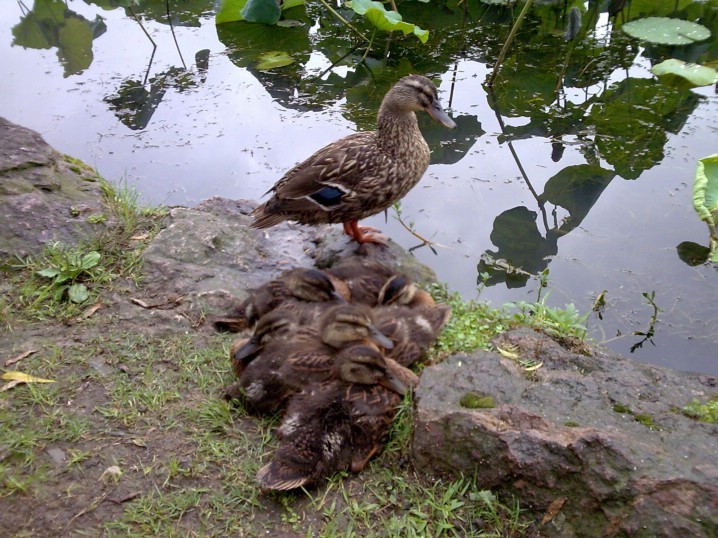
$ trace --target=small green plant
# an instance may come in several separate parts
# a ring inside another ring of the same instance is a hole
[[[507,329],[509,325],[509,321],[503,312],[492,308],[487,304],[475,300],[465,301],[457,292],[449,292],[447,287],[442,284],[431,284],[428,289],[437,302],[449,305],[452,310],[451,316],[430,354],[432,359],[440,359],[449,354],[460,352],[469,352],[479,349],[490,349],[490,339]]]
[[[80,304],[86,301],[90,294],[87,287],[83,282],[100,280],[106,277],[102,275],[102,268],[99,264],[101,259],[100,253],[96,251],[86,251],[81,248],[69,247],[58,242],[47,246],[40,258],[24,260],[20,267],[30,270],[34,275],[41,277],[40,281],[29,286],[25,292],[30,296],[35,297],[33,305],[48,300],[54,303],[59,303],[67,299],[73,303]]]
[[[697,400],[695,400],[683,408],[683,413],[687,416],[701,422],[714,423],[718,423],[718,398],[715,398],[705,403],[701,403]]]
[[[514,303],[505,303],[504,308],[517,309],[513,317],[515,322],[539,329],[554,337],[565,338],[576,338],[582,341],[586,336],[587,328],[585,324],[589,314],[580,314],[573,303],[567,304],[564,308],[550,307],[545,304],[548,294],[540,301],[532,303],[522,301]]]

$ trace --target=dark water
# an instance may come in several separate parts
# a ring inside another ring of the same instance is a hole
[[[648,68],[668,55],[698,62],[717,59],[717,15],[700,20],[715,31],[712,38],[696,47],[644,48],[612,27],[605,13],[585,9],[584,27],[590,29],[570,48],[560,36],[564,21],[563,4],[537,7],[525,24],[495,86],[495,98],[488,95],[484,84],[511,24],[511,11],[470,2],[468,18],[451,2],[431,11],[422,3],[401,3],[403,17],[431,30],[430,44],[377,34],[378,43],[359,65],[363,51],[341,26],[313,5],[295,15],[307,24],[294,30],[236,23],[216,28],[209,1],[171,2],[177,49],[164,12],[164,2],[141,2],[135,13],[157,44],[155,54],[139,23],[124,9],[102,9],[107,3],[37,0],[34,5],[8,4],[0,12],[0,115],[37,130],[54,146],[93,165],[107,178],[135,184],[147,204],[192,205],[207,197],[259,198],[288,168],[323,145],[358,129],[371,129],[379,101],[390,85],[404,73],[421,72],[440,80],[440,97],[460,127],[452,133],[427,120],[421,123],[433,149],[433,163],[421,183],[402,202],[402,216],[420,234],[437,243],[435,254],[426,246],[413,252],[467,298],[476,297],[479,268],[491,275],[480,296],[498,306],[507,301],[535,300],[538,279],[522,273],[508,274],[485,264],[489,257],[509,260],[531,275],[549,268],[550,305],[573,303],[585,313],[604,289],[607,305],[600,320],[594,313],[588,321],[594,339],[637,359],[680,369],[718,374],[718,272],[710,265],[686,263],[676,247],[685,242],[708,245],[708,230],[692,209],[692,184],[697,159],[718,152],[718,100],[712,87],[683,91],[658,83]],[[389,214],[366,219],[408,249],[419,242]],[[296,63],[273,72],[256,70],[258,54],[273,50],[290,51]],[[653,310],[643,295],[653,292],[660,311],[653,338],[631,352],[647,331]],[[715,1],[691,6],[693,18],[717,6]],[[556,98],[556,81],[565,61],[564,91]],[[343,63],[331,64],[349,52]]]

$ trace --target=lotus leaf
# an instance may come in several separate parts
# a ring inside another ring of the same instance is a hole
[[[660,63],[654,66],[651,70],[654,74],[660,77],[667,75],[676,75],[688,81],[695,86],[703,86],[710,85],[718,81],[718,71],[710,67],[694,64],[687,63],[681,60],[671,58]]]
[[[352,0],[351,7],[357,14],[362,15],[377,28],[381,30],[389,31],[400,30],[406,35],[412,33],[423,43],[427,43],[429,32],[413,24],[404,22],[400,14],[395,11],[387,11],[384,6],[380,2],[368,0]]]
[[[259,62],[256,67],[260,70],[268,70],[289,65],[294,62],[293,58],[288,53],[281,51],[271,51],[261,54],[259,57]]]
[[[662,17],[648,17],[623,24],[622,30],[633,37],[650,43],[672,45],[683,45],[705,40],[709,38],[711,34],[709,29],[699,24],[693,22],[670,18]]]
[[[718,153],[699,160],[697,166],[693,192],[693,201],[694,207],[699,217],[707,223],[711,234],[710,245],[711,261],[718,262],[718,234],[715,229],[716,221],[718,218]]]

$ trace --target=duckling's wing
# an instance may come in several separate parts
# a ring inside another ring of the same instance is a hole
[[[284,418],[279,428],[279,444],[273,456],[272,462],[260,469],[256,479],[263,489],[285,490],[292,489],[327,478],[335,472],[349,467],[351,458],[351,417],[341,398],[343,384],[336,382],[322,384],[313,384],[305,391],[294,396],[290,402]]]
[[[259,470],[256,476],[256,481],[262,489],[284,491],[298,488],[305,485],[310,481],[311,477],[303,470],[284,465],[284,462],[273,460]]]

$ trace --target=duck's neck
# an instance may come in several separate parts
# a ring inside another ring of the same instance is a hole
[[[411,147],[416,144],[417,138],[423,141],[423,137],[419,129],[416,114],[412,111],[398,109],[385,102],[380,108],[377,120],[377,144],[380,150],[393,154],[398,152],[402,152],[405,146]]]

